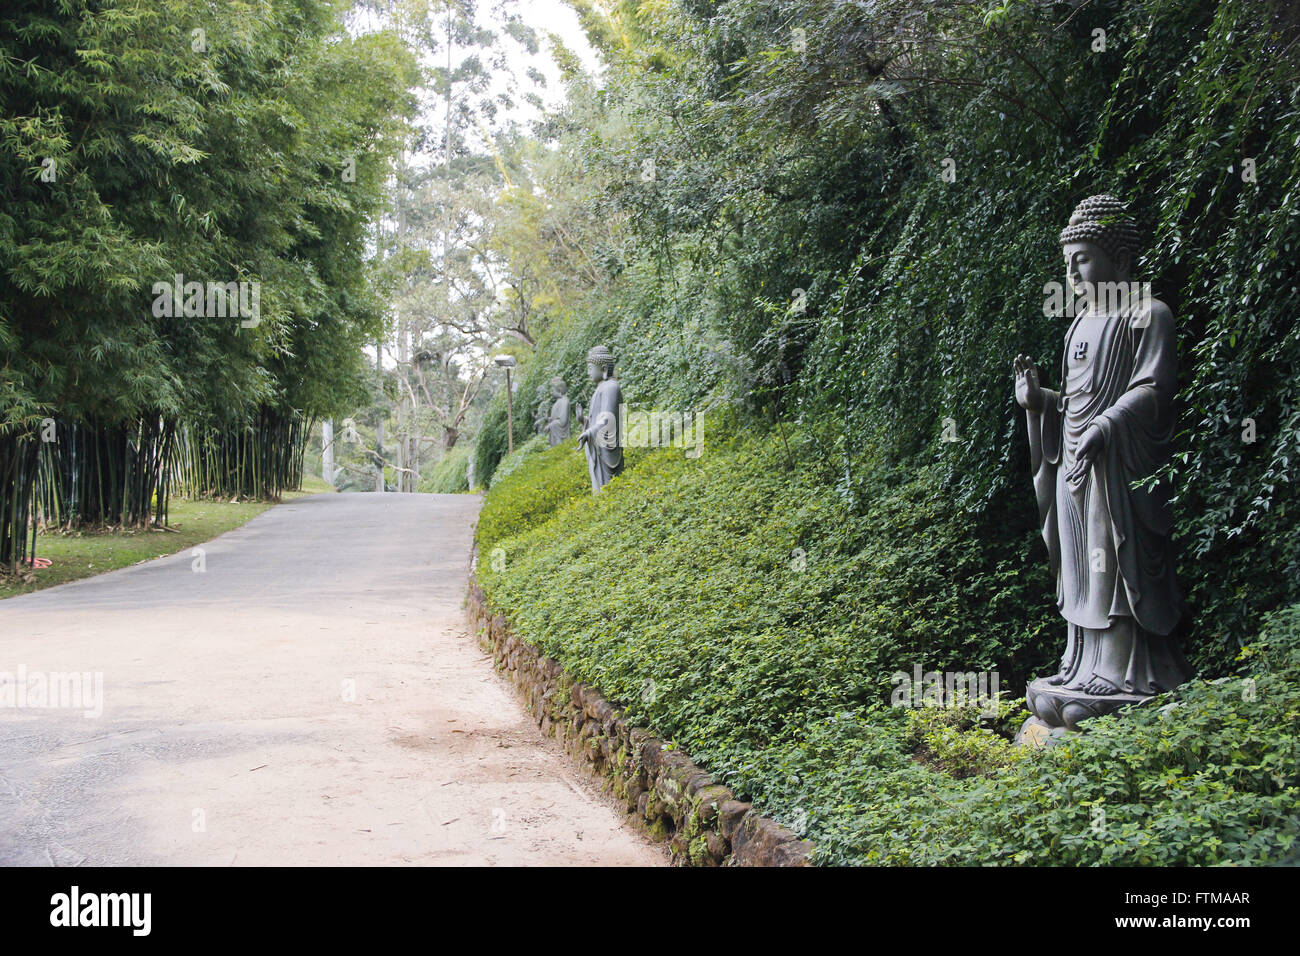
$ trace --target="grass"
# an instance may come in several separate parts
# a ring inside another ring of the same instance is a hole
[[[273,506],[274,502],[190,500],[177,498],[170,503],[168,530],[133,530],[92,533],[88,532],[37,534],[36,557],[50,559],[52,565],[29,573],[30,580],[0,578],[0,600],[122,568],[182,551],[236,528]],[[332,489],[318,476],[305,475],[301,491],[286,493],[281,499],[286,502]]]

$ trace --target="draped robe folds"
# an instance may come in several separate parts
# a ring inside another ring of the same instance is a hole
[[[1172,314],[1162,302],[1154,301],[1138,315],[1078,315],[1067,333],[1060,392],[1044,388],[1041,411],[1026,410],[1035,489],[1043,536],[1057,581],[1057,604],[1068,625],[1068,640],[1060,674],[1051,680],[1073,690],[1111,686],[1102,693],[1152,694],[1168,690],[1188,679],[1188,668],[1171,636],[1186,611],[1175,577],[1167,486],[1163,481],[1151,490],[1132,487],[1133,481],[1149,477],[1168,459],[1174,423],[1172,400],[1176,384],[1176,349]],[[1105,441],[1082,483],[1073,488],[1066,479],[1086,431],[1098,427]]]
[[[549,445],[553,447],[570,437],[570,404],[567,396],[561,394],[550,407],[546,427]]]
[[[618,415],[622,404],[621,387],[616,379],[611,378],[598,382],[592,397],[589,418],[593,432],[591,439],[584,444],[593,491],[598,491],[623,469],[623,449],[618,444],[620,431]]]

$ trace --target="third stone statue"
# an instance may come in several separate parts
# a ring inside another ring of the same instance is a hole
[[[1066,335],[1059,392],[1042,386],[1036,365],[1024,354],[1015,358],[1016,400],[1026,412],[1033,478],[1043,536],[1056,580],[1056,601],[1068,629],[1059,673],[1032,681],[1027,692],[1028,708],[1048,727],[1076,730],[1081,720],[1110,713],[1175,687],[1191,676],[1176,639],[1187,611],[1175,578],[1167,484],[1139,485],[1168,460],[1174,427],[1172,403],[1176,384],[1176,343],[1172,311],[1130,280],[1137,249],[1137,227],[1118,198],[1102,194],[1081,201],[1060,237],[1069,286],[1083,301]]]
[[[578,438],[578,444],[585,449],[593,492],[597,492],[623,469],[623,450],[619,443],[620,439],[619,415],[622,402],[621,388],[613,373],[615,358],[608,348],[598,345],[590,350],[587,357],[589,375],[596,386],[592,396],[588,417],[581,419],[584,429]]]

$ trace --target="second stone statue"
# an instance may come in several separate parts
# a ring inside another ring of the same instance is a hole
[[[578,438],[578,444],[585,450],[593,492],[597,492],[623,469],[623,450],[619,443],[621,434],[619,417],[622,400],[620,384],[613,374],[615,357],[606,346],[596,346],[588,352],[588,374],[596,386],[590,403],[589,416],[580,419],[584,429]]]

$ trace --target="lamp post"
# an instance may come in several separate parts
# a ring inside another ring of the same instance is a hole
[[[496,365],[504,368],[506,372],[507,396],[508,440],[508,453],[513,453],[513,428],[512,405],[511,369],[517,364],[514,356],[504,355],[497,355],[493,360]]]

